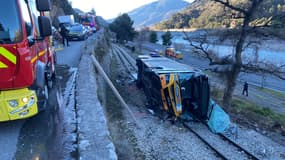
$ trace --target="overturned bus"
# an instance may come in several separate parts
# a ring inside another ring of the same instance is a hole
[[[203,121],[207,120],[209,118],[208,113],[209,104],[210,100],[210,89],[207,75],[203,74],[200,70],[193,68],[189,66],[172,60],[164,57],[139,56],[137,60],[138,73],[137,82],[137,86],[143,89],[147,98],[149,105],[152,109],[157,110],[164,110],[175,117],[180,117],[184,115],[190,115],[190,116]]]

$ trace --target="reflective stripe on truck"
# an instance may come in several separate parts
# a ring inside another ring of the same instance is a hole
[[[3,47],[0,47],[0,56],[3,56],[5,59],[14,64],[16,64],[17,60],[15,55],[13,54],[8,50]],[[4,64],[6,63],[0,61],[0,69],[7,68],[8,68],[8,64]]]
[[[0,55],[4,56],[7,60],[14,64],[16,64],[17,58],[16,60],[16,56],[6,49],[4,47],[0,47]]]

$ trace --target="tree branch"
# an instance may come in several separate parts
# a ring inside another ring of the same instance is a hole
[[[229,0],[226,0],[226,2],[222,0],[212,0],[223,5],[231,9],[242,13],[246,15],[247,13],[248,15],[248,11],[245,10],[241,8],[236,7],[230,4]]]
[[[201,51],[204,57],[205,56],[209,61],[209,65],[229,65],[233,63],[233,57],[230,55],[222,57],[217,57],[219,56],[214,53],[214,51],[210,50],[209,49],[209,45],[212,43],[208,41],[207,38],[206,34],[202,35],[199,35],[199,37],[193,38],[188,36],[188,35],[184,30],[183,32],[185,36],[185,39],[189,42],[190,46],[197,50]],[[196,42],[197,44],[194,43]]]
[[[257,52],[259,48],[258,46],[262,44],[261,43],[260,40],[250,40],[250,41],[246,43],[247,44],[243,46],[243,51],[248,48],[250,47],[254,47],[253,50],[254,48],[256,53]]]
[[[272,64],[261,62],[257,63],[251,63],[243,64],[241,72],[252,73],[267,73],[279,78],[280,79],[285,80],[285,64],[278,66],[276,66]]]
[[[198,38],[193,38],[189,37],[189,36],[184,30],[183,33],[185,37],[185,38],[193,48],[198,50],[202,52],[210,62],[210,65],[213,61],[213,58],[211,57],[209,52],[207,51],[209,46],[207,43],[207,46],[203,46],[206,44],[206,37],[201,35],[200,34]],[[199,40],[196,42],[198,42],[197,46],[192,39],[194,39]]]

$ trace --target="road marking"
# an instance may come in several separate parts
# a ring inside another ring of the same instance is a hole
[[[61,47],[62,48],[56,48],[55,51],[60,51],[65,49]]]

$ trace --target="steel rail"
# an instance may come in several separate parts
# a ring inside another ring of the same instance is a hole
[[[250,158],[251,157],[252,160],[259,160],[259,158],[258,158],[254,155],[251,153],[246,149],[242,147],[235,142],[233,141],[229,138],[222,134],[217,134],[223,139],[227,141],[236,147],[240,150],[247,154]]]
[[[220,138],[237,148],[239,150],[243,152],[249,159],[254,160],[259,160],[259,158],[254,155],[246,149],[242,147],[224,135],[222,134],[217,134]],[[194,130],[188,125],[184,122],[182,122],[184,127],[185,127],[193,133],[201,140],[213,150],[223,159],[228,159],[224,154],[216,149],[213,145],[208,142]]]
[[[122,56],[126,59],[126,62],[127,60],[130,65],[131,67],[132,65],[132,67],[136,72],[137,70],[137,68],[135,64],[134,65],[132,61],[131,63],[130,57],[131,59],[132,57],[125,55],[127,54],[123,51],[122,50],[119,46],[115,46],[119,51]]]
[[[131,71],[128,64],[126,64],[130,62],[126,60],[126,59],[120,52],[117,48],[113,47],[112,52],[113,50],[113,54],[118,53],[116,54],[121,61],[121,62],[127,70],[130,74],[131,72]]]
[[[222,153],[216,149],[213,145],[208,142],[195,131],[185,123],[183,123],[183,126],[189,130],[194,134],[203,142],[208,146],[220,157],[225,160],[227,160],[229,159],[225,157],[227,156],[222,155],[224,154]]]

